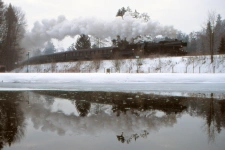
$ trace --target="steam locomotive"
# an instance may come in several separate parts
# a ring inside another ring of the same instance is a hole
[[[100,59],[104,60],[109,59],[122,59],[135,58],[136,56],[140,56],[144,58],[148,57],[149,55],[156,54],[172,56],[177,56],[186,55],[187,53],[184,48],[187,46],[187,43],[178,40],[175,40],[171,41],[162,41],[158,43],[151,42],[147,42],[135,44],[130,44],[123,48],[115,47],[108,47],[98,48],[86,49],[71,51],[61,52],[47,55],[43,55],[30,58],[30,59],[23,62],[22,65],[31,64],[40,64],[56,62],[67,62],[71,61],[88,60],[96,60]]]

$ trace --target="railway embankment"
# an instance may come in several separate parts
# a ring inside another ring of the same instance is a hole
[[[225,55],[215,55],[213,63],[211,63],[210,56],[205,55],[201,56],[194,56],[172,57],[162,57],[148,58],[128,59],[106,60],[81,61],[57,63],[56,62],[46,64],[30,65],[26,65],[19,67],[11,72],[23,73],[27,72],[38,73],[64,73],[62,72],[69,73],[225,73]]]

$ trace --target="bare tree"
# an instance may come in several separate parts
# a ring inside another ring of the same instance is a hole
[[[74,68],[74,72],[80,72],[81,68],[80,68],[82,64],[82,62],[81,61],[77,61],[77,62]]]
[[[93,43],[92,48],[96,48],[105,47],[107,42],[110,42],[106,39],[102,39],[97,37],[91,36],[91,40],[94,44]]]
[[[122,65],[124,62],[120,57],[120,55],[119,54],[115,54],[114,59],[115,57],[115,59],[111,61],[114,68],[115,68],[116,72],[120,72],[120,69]]]
[[[102,61],[98,59],[94,60],[92,62],[92,67],[95,71],[96,72],[97,72],[101,65]]]
[[[120,72],[120,69],[123,63],[123,60],[119,59],[114,59],[116,60],[112,60],[112,64],[116,71],[116,72]]]
[[[206,30],[206,36],[209,47],[211,58],[211,63],[213,63],[213,56],[215,52],[214,53],[215,49],[215,42],[217,39],[218,38],[214,36],[216,35],[215,33],[216,17],[216,12],[214,11],[209,11],[208,14],[208,20]]]
[[[52,62],[51,65],[51,70],[52,72],[56,72],[57,66],[55,62]]]
[[[127,72],[131,73],[131,71],[133,68],[133,60],[131,59],[129,59],[128,62],[127,61],[129,71]]]

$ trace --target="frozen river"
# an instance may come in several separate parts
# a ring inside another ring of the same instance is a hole
[[[152,91],[165,92],[224,92],[225,86],[225,74],[181,74],[177,73],[175,74],[170,73],[156,74],[130,74],[126,73],[116,74],[111,74],[81,73],[42,73],[5,73],[0,75],[0,90],[48,90],[81,91],[118,91],[135,92],[139,91],[146,92]]]
[[[113,91],[134,92],[140,92],[138,91],[145,92],[181,92],[179,93],[185,92],[198,93],[224,93],[225,91],[225,83],[75,83],[77,84],[71,83],[0,83],[0,91],[8,91],[29,90],[51,90],[72,91]]]

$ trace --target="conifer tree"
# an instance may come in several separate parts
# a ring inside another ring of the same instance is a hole
[[[12,69],[17,59],[18,55],[16,47],[18,43],[17,44],[16,31],[17,27],[16,29],[17,22],[18,20],[14,10],[11,4],[10,4],[8,8],[6,9],[5,16],[5,27],[4,29],[6,33],[3,38],[3,47],[4,55],[3,59],[5,66],[6,64],[7,69]]]
[[[90,39],[88,35],[82,34],[82,36],[81,34],[79,38],[78,38],[75,46],[76,50],[87,49],[91,48],[91,44]]]
[[[0,0],[0,27],[3,23],[4,17],[3,15],[4,13],[4,2],[3,4],[2,0]]]
[[[225,41],[224,36],[221,40],[219,48],[219,52],[218,50],[219,54],[225,54]]]
[[[3,30],[4,24],[3,25],[4,18],[4,14],[3,16],[4,12],[4,2],[3,4],[2,0],[0,0],[0,64],[3,62],[1,62],[3,58],[2,59],[3,53],[2,55],[3,49],[2,50],[3,43],[4,29]]]
[[[46,46],[44,50],[44,54],[48,55],[46,54],[52,54],[56,51],[55,47],[53,43],[49,41],[46,45]]]
[[[20,46],[20,41],[22,38],[25,32],[25,21],[23,12],[18,8],[14,7],[10,4],[8,5],[10,6],[4,6],[2,0],[0,0],[0,60],[2,65],[5,65],[7,70],[12,70],[15,66],[16,62],[20,61],[21,58],[23,54],[22,50],[23,50]]]
[[[123,7],[120,9],[119,9],[116,15],[117,16],[115,17],[120,16],[123,18],[123,17],[127,10]]]
[[[67,49],[67,51],[74,51],[75,49],[75,44],[73,42]]]

